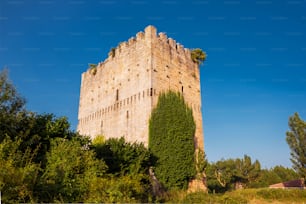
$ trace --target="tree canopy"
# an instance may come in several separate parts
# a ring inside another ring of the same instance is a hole
[[[293,164],[293,168],[298,172],[301,177],[305,179],[306,177],[306,122],[304,121],[300,118],[298,113],[295,113],[294,115],[289,118],[289,126],[290,130],[286,132],[286,140],[291,150],[291,161]]]
[[[218,192],[223,192],[232,189],[244,188],[250,186],[250,184],[256,181],[260,175],[261,167],[259,162],[257,159],[254,163],[249,156],[245,155],[244,158],[231,159],[221,160],[214,163],[209,164],[207,170],[208,187],[211,191],[214,190]]]

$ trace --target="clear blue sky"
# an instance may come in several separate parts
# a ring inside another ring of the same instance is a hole
[[[205,148],[209,161],[216,161],[222,158],[237,158],[246,154],[260,161],[263,167],[269,168],[275,165],[291,166],[289,150],[285,140],[285,134],[288,129],[288,117],[297,111],[305,121],[306,119],[306,0],[251,0],[243,1],[195,0],[181,1],[169,0],[159,1],[137,0],[126,1],[112,0],[69,0],[65,1],[55,0],[0,0],[0,69],[6,66],[10,71],[10,77],[19,91],[27,100],[27,108],[39,113],[53,113],[59,116],[68,116],[72,129],[76,129],[80,81],[81,73],[87,70],[88,63],[97,63],[105,59],[110,48],[127,39],[151,24],[157,27],[159,32],[164,32],[188,48],[201,48],[207,52],[208,57],[201,69],[202,109],[204,122]]]

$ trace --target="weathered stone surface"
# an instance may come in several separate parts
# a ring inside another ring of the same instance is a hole
[[[191,181],[190,180],[188,187],[188,193],[192,193],[202,191],[207,192],[207,188],[205,183],[204,180],[199,179],[195,179]]]
[[[186,101],[193,110],[194,117],[196,124],[196,129],[195,140],[197,148],[204,149],[201,104],[200,76],[198,65],[192,61],[189,48],[187,49],[162,33],[157,36],[156,28],[152,26],[147,26],[144,33],[140,32],[126,42],[121,43],[114,51],[111,51],[109,57],[103,62],[99,63],[95,74],[89,70],[82,74],[78,119],[79,121],[77,130],[83,135],[87,135],[94,137],[101,134],[108,138],[114,138],[124,136],[127,141],[136,142],[141,142],[148,146],[148,125],[151,112],[157,103],[159,93],[169,90],[177,91],[182,93]]]

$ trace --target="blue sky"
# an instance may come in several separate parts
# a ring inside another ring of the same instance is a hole
[[[97,63],[105,59],[110,48],[142,31],[147,25],[155,25],[159,32],[163,32],[188,48],[201,48],[207,52],[208,57],[201,69],[202,110],[204,123],[205,148],[209,161],[216,161],[222,158],[237,158],[246,154],[260,161],[263,167],[269,168],[278,165],[291,166],[289,149],[285,140],[285,134],[288,129],[288,117],[297,111],[305,121],[306,119],[306,0],[274,0],[222,1],[199,0],[177,1],[169,0],[159,1],[137,0],[126,1],[112,0],[68,0],[64,1],[50,0],[0,0],[0,68],[9,67],[10,77],[19,91],[27,100],[27,108],[39,113],[53,113],[59,116],[68,116],[72,129],[76,129],[80,81],[81,73],[87,70],[88,63]]]

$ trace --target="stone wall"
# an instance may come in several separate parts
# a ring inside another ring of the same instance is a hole
[[[143,33],[138,33],[136,38],[132,38],[127,42],[123,42],[115,49],[114,56],[110,52],[110,55],[105,61],[98,64],[96,74],[89,70],[82,74],[82,78],[79,109],[79,121],[78,130],[81,134],[94,136],[103,134],[106,138],[123,136],[129,141],[135,141],[147,143],[147,120],[151,110],[151,98],[150,94],[151,86],[151,78],[150,37]]]
[[[107,138],[124,136],[127,141],[132,141],[143,142],[146,146],[148,143],[148,125],[150,114],[158,99],[158,94],[170,89],[182,93],[187,103],[192,107],[196,126],[196,135],[195,140],[198,148],[204,149],[203,144],[203,132],[201,108],[201,102],[200,79],[198,65],[192,61],[190,51],[166,36],[163,32],[157,35],[156,30],[153,26],[148,26],[144,33],[140,32],[126,42],[121,43],[105,61],[98,64],[96,74],[91,69],[82,74],[82,78],[78,120],[79,118],[78,130],[81,134],[93,137],[102,134]]]

